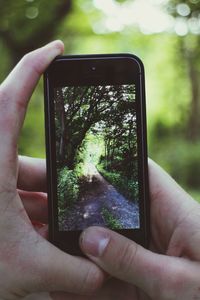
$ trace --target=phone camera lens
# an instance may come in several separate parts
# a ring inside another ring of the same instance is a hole
[[[96,71],[96,67],[94,66],[91,67],[92,71]]]

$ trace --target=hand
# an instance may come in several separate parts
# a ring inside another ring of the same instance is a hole
[[[46,167],[45,160],[21,156],[19,156],[18,189],[22,202],[27,213],[30,219],[33,223],[37,225],[35,228],[41,235],[47,238],[48,233],[48,229],[47,225],[43,225],[48,222],[47,217],[48,213],[46,189]],[[134,295],[135,291],[133,286],[115,278],[107,278],[105,284],[96,293],[91,296],[84,296],[72,294],[61,293],[54,295],[54,299],[59,300],[64,300],[68,299],[73,300],[100,300],[117,299],[115,300],[124,299],[128,299]],[[42,299],[46,299],[45,295],[41,295]],[[37,294],[33,296],[40,298]],[[50,298],[47,296],[48,300]]]
[[[80,241],[81,248],[89,258],[104,270],[113,276],[127,283],[126,290],[129,288],[129,293],[115,298],[116,299],[147,299],[164,300],[168,299],[172,300],[179,299],[183,300],[196,299],[200,299],[200,205],[196,202],[183,190],[158,166],[150,160],[149,165],[150,190],[151,198],[151,245],[149,251],[124,237],[107,229],[98,227],[91,227],[85,230],[82,235]],[[105,298],[94,298],[96,299],[115,299],[114,298]]]
[[[26,168],[26,164],[18,163],[17,146],[18,137],[23,123],[29,99],[38,81],[40,76],[54,58],[63,52],[63,45],[60,41],[56,41],[26,55],[0,86],[0,202],[0,299],[20,299],[24,296],[30,293],[42,291],[48,291],[52,292],[53,298],[58,300],[59,291],[66,292],[70,292],[82,294],[91,292],[101,285],[104,275],[100,268],[88,260],[71,256],[61,251],[52,245],[39,234],[35,231],[29,218],[27,212],[35,219],[45,223],[48,216],[42,213],[43,209],[41,205],[45,206],[45,194],[39,193],[34,194],[33,191],[41,192],[44,191],[44,180],[40,181],[38,170],[34,165],[33,161],[29,162],[29,168]],[[32,204],[33,199],[42,210],[35,209]],[[65,294],[65,299],[72,299],[69,294]],[[20,192],[16,189],[20,187]]]

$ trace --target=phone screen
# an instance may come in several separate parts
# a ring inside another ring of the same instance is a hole
[[[115,85],[97,85],[63,86],[54,88],[54,113],[56,148],[56,177],[57,209],[58,231],[68,231],[83,230],[91,225],[104,226],[114,230],[125,229],[140,229],[139,191],[138,172],[138,140],[136,98],[136,88],[135,84],[119,84]]]

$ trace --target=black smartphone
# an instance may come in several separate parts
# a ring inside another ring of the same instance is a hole
[[[81,231],[92,225],[107,227],[147,247],[149,238],[149,205],[147,155],[146,128],[144,67],[140,59],[130,54],[102,55],[59,56],[53,61],[44,75],[45,97],[46,152],[47,158],[48,193],[49,211],[49,229],[50,241],[62,250],[75,255],[81,255],[78,241]]]

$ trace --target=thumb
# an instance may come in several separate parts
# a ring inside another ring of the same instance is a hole
[[[106,272],[117,278],[130,283],[143,290],[146,294],[154,299],[165,299],[164,296],[169,294],[176,295],[178,290],[179,294],[184,294],[183,290],[186,285],[185,282],[195,282],[194,274],[197,275],[197,271],[194,265],[190,262],[183,258],[166,256],[154,253],[146,249],[123,236],[117,233],[107,229],[99,227],[90,227],[83,232],[80,239],[80,245],[82,250],[86,255]],[[172,297],[171,299],[176,299]]]

